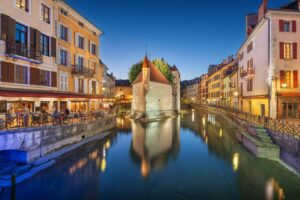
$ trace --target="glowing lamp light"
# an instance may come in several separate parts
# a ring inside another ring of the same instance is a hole
[[[283,88],[287,88],[287,84],[286,83],[282,83],[281,86]]]
[[[238,92],[236,90],[234,93],[235,98],[236,97],[238,96]]]
[[[236,171],[238,170],[239,166],[239,154],[237,153],[235,153],[233,157],[233,161],[232,159],[233,165],[233,170]]]

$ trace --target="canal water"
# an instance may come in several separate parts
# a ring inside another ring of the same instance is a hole
[[[36,199],[47,200],[86,199],[117,200],[168,199],[172,200],[181,199],[218,199],[222,200],[231,199],[267,200],[276,199],[288,199],[295,200],[300,199],[300,179],[281,165],[275,162],[256,158],[246,151],[235,139],[235,128],[219,116],[199,110],[187,111],[177,118],[147,124],[143,124],[122,118],[118,119],[118,130],[101,141],[94,142],[66,155],[54,166],[36,175],[17,186],[17,199],[32,200]],[[9,199],[9,192],[5,191],[0,194],[0,199]]]

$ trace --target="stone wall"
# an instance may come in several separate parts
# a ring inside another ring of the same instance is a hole
[[[30,162],[47,154],[54,151],[66,146],[76,143],[82,140],[93,136],[102,132],[110,130],[116,127],[116,120],[113,116],[108,116],[92,122],[87,122],[68,125],[48,127],[44,127],[24,129],[5,131],[0,132],[0,152],[9,159],[25,163]]]
[[[166,111],[173,110],[172,103],[172,88],[170,85],[162,84],[154,82],[150,82],[149,85],[148,92],[146,95],[146,110],[147,112],[156,111]]]

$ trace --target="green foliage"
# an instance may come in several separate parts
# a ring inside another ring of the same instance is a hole
[[[162,59],[157,59],[153,60],[153,63],[162,73],[170,82],[171,83],[173,83],[173,77],[170,70],[170,66],[167,62]],[[129,72],[129,81],[132,83],[137,77],[141,71],[142,69],[143,61],[139,61],[141,62],[132,65]]]
[[[141,71],[142,69],[143,61],[138,62],[140,63],[133,64],[131,68],[130,67],[129,75],[129,79],[130,83],[133,83],[134,81],[137,77]]]
[[[152,61],[154,62],[153,63],[162,73],[169,81],[171,83],[173,83],[173,77],[170,70],[170,65],[165,61],[163,60],[165,59],[156,59]]]

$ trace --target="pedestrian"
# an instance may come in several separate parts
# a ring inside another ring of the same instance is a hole
[[[28,107],[28,105],[27,107],[24,103],[22,106],[23,106],[23,113],[24,125],[27,129],[29,121],[30,111]]]

